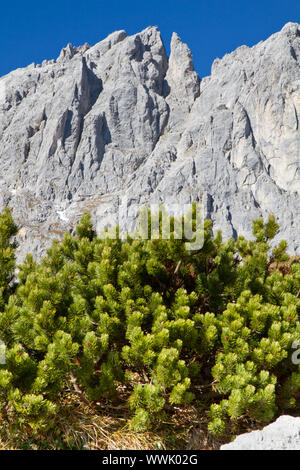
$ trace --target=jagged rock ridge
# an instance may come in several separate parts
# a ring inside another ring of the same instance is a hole
[[[0,209],[9,203],[20,226],[20,258],[28,251],[39,254],[56,238],[72,228],[83,211],[90,210],[98,227],[114,220],[121,196],[127,195],[129,204],[148,205],[152,202],[187,203],[194,199],[204,201],[205,216],[213,219],[215,229],[221,228],[226,238],[240,234],[251,236],[252,219],[274,212],[281,226],[279,237],[288,239],[290,252],[299,252],[300,211],[299,206],[300,176],[300,25],[289,22],[280,32],[251,48],[243,46],[213,63],[211,76],[200,79],[194,69],[191,51],[174,32],[171,43],[171,53],[168,59],[158,28],[150,27],[131,37],[124,31],[115,32],[93,47],[86,45],[76,48],[68,44],[57,59],[14,71],[0,79]]]

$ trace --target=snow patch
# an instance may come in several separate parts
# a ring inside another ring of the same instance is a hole
[[[65,215],[65,211],[63,210],[61,211],[57,211],[58,216],[59,216],[62,221],[67,223],[69,222],[69,218]]]

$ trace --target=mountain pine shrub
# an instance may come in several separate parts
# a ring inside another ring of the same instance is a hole
[[[13,220],[10,209],[6,208],[2,214],[0,214],[0,309],[2,310],[4,306],[13,290],[13,282],[15,266],[15,260],[14,251],[16,247],[16,243],[12,239],[17,232],[19,230]]]
[[[214,238],[210,221],[205,221],[203,249],[196,251],[187,251],[185,241],[174,238],[174,218],[170,239],[100,238],[94,232],[89,213],[83,216],[74,235],[66,233],[62,242],[55,241],[39,264],[29,254],[19,268],[17,288],[12,288],[15,246],[11,241],[17,229],[7,209],[0,217],[1,294],[0,337],[6,346],[6,364],[0,365],[0,404],[3,421],[20,428],[29,426],[33,431],[47,430],[52,426],[59,411],[60,399],[67,391],[103,404],[126,402],[131,416],[129,425],[136,430],[143,430],[160,420],[176,406],[183,406],[192,402],[198,404],[210,417],[209,430],[214,433],[223,433],[230,424],[246,418],[259,423],[269,422],[275,415],[292,408],[299,410],[300,370],[291,359],[294,342],[300,340],[299,312],[300,268],[298,260],[289,264],[286,272],[280,269],[288,260],[285,241],[270,251],[270,243],[279,229],[273,216],[265,223],[260,219],[253,222],[253,240],[247,241],[242,237],[224,242],[219,231]],[[198,392],[203,386],[208,390],[207,398]]]

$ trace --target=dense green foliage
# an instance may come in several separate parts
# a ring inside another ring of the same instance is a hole
[[[299,312],[300,267],[298,262],[290,263],[286,273],[275,267],[288,259],[285,241],[270,251],[270,241],[279,229],[273,216],[267,223],[257,219],[253,224],[254,240],[248,241],[241,237],[223,243],[220,232],[213,238],[211,222],[205,221],[203,249],[194,252],[186,250],[185,240],[174,239],[173,231],[170,240],[114,239],[99,239],[93,231],[90,216],[86,213],[77,227],[76,236],[66,233],[62,242],[55,242],[38,265],[29,254],[19,269],[17,286],[13,285],[12,277],[14,266],[12,237],[17,229],[8,210],[0,217],[0,312],[0,337],[6,346],[6,364],[0,366],[0,400],[2,417],[21,426],[28,425],[34,430],[49,428],[59,410],[57,399],[70,389],[93,400],[105,403],[127,400],[132,416],[130,423],[133,429],[143,430],[175,406],[193,402],[201,406],[203,399],[210,418],[209,429],[215,433],[223,433],[227,424],[247,417],[260,423],[269,422],[275,415],[291,408],[299,408],[300,368],[291,361],[294,341],[300,340]],[[208,391],[206,398],[198,391],[204,388]],[[271,264],[276,268],[271,272]]]
[[[11,241],[12,237],[17,234],[17,227],[12,218],[10,210],[7,207],[4,212],[0,216],[0,310],[4,309],[4,305],[8,298],[8,296],[11,291],[11,285],[15,268],[15,260],[14,251],[16,247],[16,243]]]

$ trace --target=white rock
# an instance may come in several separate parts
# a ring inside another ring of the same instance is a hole
[[[220,450],[300,450],[300,417],[281,416],[274,422],[265,427],[260,431],[255,431],[243,434],[239,436],[231,443],[221,446]]]

